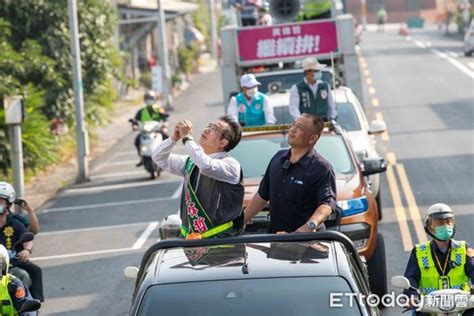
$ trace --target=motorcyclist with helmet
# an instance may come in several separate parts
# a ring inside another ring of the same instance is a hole
[[[21,281],[13,275],[9,273],[9,263],[10,263],[8,251],[3,245],[0,245],[0,315],[7,315],[12,316],[16,315],[21,308],[24,302],[33,299],[27,287],[25,287]],[[24,313],[19,314],[24,316]]]
[[[14,247],[22,235],[27,232],[27,230],[23,223],[16,219],[12,214],[10,210],[12,205],[16,200],[16,194],[14,188],[6,182],[0,182],[0,244],[10,251],[14,251]],[[15,258],[11,262],[15,269],[21,269],[27,272],[31,279],[32,283],[30,289],[32,296],[42,302],[44,302],[42,278],[42,272],[41,268],[29,260],[33,246],[33,241],[23,242],[21,246],[22,250],[17,252]],[[12,267],[11,273],[15,274]]]
[[[470,291],[470,287],[474,282],[474,250],[464,241],[453,240],[455,232],[455,224],[454,211],[447,205],[442,203],[438,203],[430,206],[426,211],[424,217],[424,226],[426,233],[433,239],[421,244],[417,244],[412,251],[405,272],[405,276],[410,282],[411,286],[418,289],[422,295],[426,295],[432,292],[443,289],[457,289],[466,291]],[[416,296],[417,292],[413,289],[405,290],[405,294],[412,296]],[[468,315],[473,315],[468,311]]]
[[[163,136],[163,140],[169,137],[167,133],[167,128],[168,124],[167,119],[169,115],[163,108],[156,103],[156,93],[152,90],[148,90],[144,95],[145,107],[141,108],[136,114],[133,120],[131,120],[133,130],[138,130],[140,123],[144,123],[148,121],[155,121],[163,123],[160,132]],[[134,144],[137,150],[139,157],[140,155],[140,134],[135,139]],[[137,168],[143,165],[143,160],[140,156],[140,161],[136,164]]]

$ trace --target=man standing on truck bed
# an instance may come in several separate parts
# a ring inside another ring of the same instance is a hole
[[[231,98],[228,108],[228,114],[236,118],[242,126],[260,126],[268,124],[275,124],[276,120],[273,108],[268,97],[264,94],[258,91],[258,87],[261,83],[257,81],[253,74],[245,74],[240,78],[241,92]]]
[[[324,120],[328,120],[335,119],[337,115],[335,104],[331,91],[331,88],[329,84],[321,80],[322,76],[322,71],[326,66],[318,62],[316,58],[305,58],[302,63],[304,74],[304,79],[300,83],[293,85],[290,91],[289,111],[294,120],[295,120],[304,113],[320,116]]]

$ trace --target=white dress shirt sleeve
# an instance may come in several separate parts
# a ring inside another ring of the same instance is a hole
[[[276,123],[276,119],[274,114],[274,110],[273,106],[270,101],[269,97],[265,95],[264,98],[264,111],[266,124],[268,124],[272,125]]]
[[[230,99],[227,111],[227,114],[233,116],[238,122],[238,111],[239,111],[237,103],[235,96],[234,97],[230,97],[232,98]]]
[[[295,121],[301,114],[299,108],[300,99],[298,91],[298,88],[294,85],[293,85],[290,90],[289,110],[290,115],[292,116]]]
[[[184,168],[187,157],[184,155],[170,154],[176,143],[169,138],[160,143],[154,150],[152,154],[152,159],[161,169],[166,171],[177,175],[184,176]]]
[[[206,154],[200,146],[193,140],[186,141],[185,147],[191,159],[199,169],[201,174],[217,180],[232,184],[236,184],[240,182],[240,174],[241,168],[239,163],[233,157],[225,157],[221,159],[213,158]]]

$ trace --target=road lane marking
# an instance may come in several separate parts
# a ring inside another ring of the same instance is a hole
[[[392,152],[388,152],[386,155],[387,159],[387,163],[391,165],[395,165],[397,162],[395,154]]]
[[[386,142],[388,142],[390,139],[389,135],[387,131],[386,131],[381,134],[381,139]],[[377,112],[376,114],[375,112],[375,117],[377,120],[384,121],[384,118],[381,112]]]
[[[426,41],[425,44],[427,47],[431,47],[432,45],[433,44],[429,41]]]
[[[138,171],[120,172],[114,173],[110,173],[95,175],[91,175],[90,178],[91,181],[101,179],[111,178],[129,176],[136,175],[140,175],[145,176],[148,174],[145,170],[142,170]]]
[[[431,49],[432,52],[438,56],[446,60],[472,79],[474,79],[474,72],[458,61],[447,55],[447,54],[436,49]]]
[[[98,165],[93,169],[95,172],[100,170],[106,167],[118,166],[122,166],[126,165],[131,166],[135,165],[137,162],[137,160],[126,160],[124,161],[108,162],[102,163]]]
[[[175,191],[171,197],[173,199],[178,199],[181,195],[183,187],[182,182]]]
[[[145,226],[150,224],[150,222],[140,222],[138,223],[126,224],[114,225],[100,226],[85,228],[62,230],[45,232],[41,232],[36,236],[45,236],[56,235],[74,233],[86,232],[95,231],[101,231],[110,229],[110,230],[114,229],[127,228],[138,226]]]
[[[450,56],[454,58],[458,58],[459,56],[460,55],[454,52],[448,51],[447,52],[449,55]]]
[[[376,94],[376,92],[375,88],[371,86],[371,87],[368,88],[369,94],[374,95]]]
[[[363,72],[363,74],[367,77],[371,76],[370,75],[370,71],[367,69],[366,68]]]
[[[62,192],[65,194],[86,193],[95,192],[99,193],[103,191],[115,190],[119,189],[136,187],[149,186],[170,183],[175,183],[179,182],[178,178],[177,180],[167,180],[149,181],[149,180],[141,182],[132,183],[128,183],[109,185],[89,187],[67,189]]]
[[[404,251],[410,251],[413,247],[413,243],[409,229],[406,216],[404,207],[403,207],[400,195],[396,181],[393,169],[393,165],[389,164],[387,167],[386,174],[389,187],[392,197],[393,205],[394,203],[395,212],[401,235]],[[390,160],[388,156],[386,160]]]
[[[157,222],[151,222],[148,226],[140,236],[137,240],[132,247],[132,249],[140,249],[145,243],[154,230],[158,227],[159,222],[155,221]]]
[[[423,243],[427,241],[427,238],[425,233],[423,224],[421,219],[419,210],[412,190],[409,181],[403,164],[399,163],[395,165],[396,167],[402,188],[408,204],[408,209],[411,216],[418,240],[418,243]]]
[[[474,69],[474,62],[468,62],[468,66],[473,69]]]
[[[141,251],[140,249],[126,248],[118,248],[116,249],[111,249],[95,251],[76,253],[57,255],[38,257],[33,257],[29,259],[34,262],[39,261],[52,260],[65,259],[70,258],[87,256],[94,255],[111,254],[109,253],[116,254],[123,252],[136,252]]]
[[[41,213],[48,213],[68,211],[80,211],[88,209],[93,209],[106,207],[110,207],[126,205],[140,204],[147,203],[162,201],[169,201],[177,199],[174,195],[169,197],[151,198],[147,199],[131,200],[116,202],[103,203],[84,205],[72,206],[66,207],[50,208],[46,209]]]
[[[378,98],[374,97],[371,101],[372,101],[372,106],[377,107],[380,105]]]
[[[414,40],[413,42],[418,46],[421,48],[426,48],[426,45],[422,42],[418,40]]]
[[[366,82],[368,86],[369,84],[369,86],[373,84],[373,82],[371,78],[366,78]]]

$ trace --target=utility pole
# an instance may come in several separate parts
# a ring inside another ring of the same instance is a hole
[[[76,116],[76,131],[77,155],[79,171],[77,182],[81,183],[88,180],[88,163],[87,159],[88,153],[88,148],[87,133],[84,118],[83,82],[82,84],[81,66],[80,51],[78,31],[77,8],[76,0],[68,0],[68,5],[69,21],[71,36],[71,49],[73,72],[73,81]]]
[[[160,58],[162,74],[162,97],[165,104],[165,108],[169,111],[173,109],[171,105],[172,101],[171,90],[171,84],[170,86],[171,77],[169,63],[168,49],[167,44],[166,22],[165,13],[163,8],[161,4],[161,0],[157,0],[157,2],[159,13],[157,24],[157,27],[159,31],[159,35],[156,42],[157,50],[160,54]]]
[[[25,109],[23,97],[18,95],[16,96],[8,97],[4,99],[5,119],[5,123],[7,124],[10,140],[11,148],[10,155],[11,167],[12,165],[13,185],[18,198],[24,198],[25,194],[24,185],[24,168],[23,159],[22,136],[21,124],[25,121]]]
[[[211,43],[212,47],[211,50],[212,58],[216,61],[218,57],[217,38],[217,26],[216,5],[216,0],[209,0],[210,15],[211,31]]]

